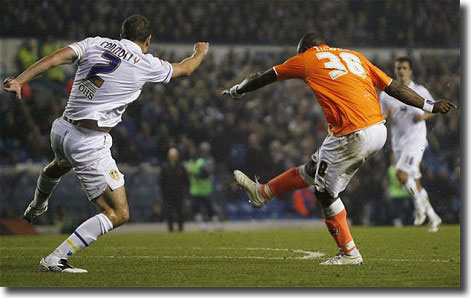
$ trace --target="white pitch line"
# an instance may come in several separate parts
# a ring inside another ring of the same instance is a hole
[[[297,249],[277,248],[265,248],[261,247],[257,248],[217,247],[210,248],[202,247],[162,247],[158,248],[152,247],[139,247],[122,246],[118,247],[104,247],[105,250],[127,249],[131,248],[140,250],[144,249],[161,250],[178,250],[187,249],[196,250],[236,250],[259,251],[276,251],[298,253],[305,255],[301,257],[274,257],[252,256],[197,256],[193,255],[173,256],[108,256],[86,256],[90,258],[149,258],[156,259],[160,258],[173,259],[183,258],[204,259],[250,259],[273,260],[294,260],[317,259],[323,257],[325,254],[321,252],[313,251],[306,251]],[[454,262],[455,259],[450,260],[440,259],[425,260],[421,259],[402,259],[368,258],[364,261],[383,262],[426,262],[443,263]],[[0,247],[0,250],[15,250],[19,249],[30,250],[41,250],[50,249],[50,247]],[[15,256],[8,256],[2,255],[0,259],[9,258]]]
[[[368,261],[383,261],[402,262],[426,262],[428,261],[433,262],[437,262],[446,263],[455,261],[453,258],[453,260],[435,259],[430,260],[414,259],[386,259],[382,258],[380,259],[365,259]]]

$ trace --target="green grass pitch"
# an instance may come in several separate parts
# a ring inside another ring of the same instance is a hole
[[[0,236],[0,286],[7,287],[217,287],[460,287],[460,227],[456,225],[443,225],[438,233],[429,233],[425,227],[353,227],[351,231],[364,259],[363,266],[323,266],[318,264],[336,253],[335,244],[325,229],[285,229],[260,231],[203,233],[203,232],[128,234],[113,233],[103,236],[95,243],[69,260],[72,265],[89,270],[88,274],[42,273],[37,270],[40,258],[46,255],[65,239],[65,235],[37,236]],[[317,253],[324,253],[323,257],[317,258]]]

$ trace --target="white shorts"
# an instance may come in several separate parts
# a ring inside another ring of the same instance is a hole
[[[401,170],[405,172],[414,179],[421,179],[420,164],[422,160],[423,155],[427,146],[427,143],[424,144],[411,144],[405,147],[400,150],[394,150],[394,154],[397,160],[396,167],[397,170]]]
[[[351,179],[365,161],[377,152],[384,146],[387,136],[387,130],[383,122],[377,124],[351,133],[340,137],[331,136],[327,136],[320,148],[311,157],[316,165],[316,174],[314,179],[306,174],[303,166],[301,169],[301,175],[307,184],[314,184],[317,190],[321,192],[327,191],[332,197],[336,198],[346,187]]]
[[[86,193],[89,200],[93,200],[102,194],[108,185],[113,190],[124,185],[124,177],[118,169],[115,161],[111,155],[112,138],[109,133],[101,132],[77,126],[66,121],[62,118],[58,118],[53,122],[51,132],[51,146],[55,154],[55,158],[61,167],[72,167],[80,180],[83,189]]]

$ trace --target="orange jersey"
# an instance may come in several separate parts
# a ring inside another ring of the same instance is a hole
[[[375,88],[382,90],[391,83],[392,79],[369,61],[361,54],[352,50],[336,48],[332,48],[324,44],[310,49],[289,59],[285,63],[273,67],[279,80],[295,78],[303,79],[316,95],[319,103],[324,112],[329,128],[329,132],[335,136],[340,136],[375,124],[384,120],[382,116],[380,104]]]

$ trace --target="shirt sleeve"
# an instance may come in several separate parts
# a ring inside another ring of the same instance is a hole
[[[392,80],[387,74],[377,67],[375,65],[365,58],[366,63],[369,69],[371,79],[375,87],[376,87],[381,90],[383,90],[388,86],[391,84]]]
[[[301,54],[292,57],[287,60],[282,64],[274,66],[273,68],[279,80],[282,80],[294,78],[299,78],[304,79],[305,73],[305,63],[304,56]]]
[[[90,37],[81,41],[73,43],[67,46],[69,47],[75,52],[79,60],[81,59],[87,50],[93,42],[97,40],[100,37]]]
[[[165,83],[165,84],[169,82],[172,76],[173,70],[172,64],[168,62],[160,59],[156,57],[153,57],[152,60],[151,65],[151,69],[148,76],[148,80],[146,81],[157,83]]]

